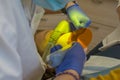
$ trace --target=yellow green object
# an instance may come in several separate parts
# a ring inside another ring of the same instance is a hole
[[[59,37],[63,34],[68,33],[70,31],[70,27],[68,22],[66,20],[62,20],[56,27],[50,37],[49,42],[55,43]]]
[[[69,48],[70,46],[71,48],[71,42],[72,44],[71,39],[71,32],[64,34],[61,36],[59,38],[56,43],[56,45],[61,45],[63,47],[62,50],[65,50]]]
[[[50,49],[54,46],[57,45],[61,45],[62,47],[61,51],[62,50],[65,50],[71,47],[73,42],[77,42],[76,41],[80,43],[83,48],[87,48],[90,43],[92,39],[92,33],[90,29],[86,28],[81,28],[72,32],[70,32],[70,28],[69,24],[66,20],[62,20],[56,27],[53,31],[50,31],[46,36],[46,40],[44,44],[43,42],[45,50],[42,57],[45,62],[46,60],[47,55],[51,54],[50,53]]]
[[[72,46],[72,43],[76,41],[80,43],[83,48],[87,48],[90,43],[92,39],[92,33],[90,29],[86,28],[82,28],[73,32],[71,32],[64,34],[61,36],[60,37],[57,41],[56,44],[57,46],[58,44],[60,45],[64,48],[61,49],[63,50],[67,49]]]
[[[61,35],[66,33],[70,32],[70,29],[69,22],[65,20],[62,20],[56,27],[50,35],[49,39],[48,37],[48,42],[46,46],[46,48],[44,52],[42,57],[45,62],[47,55],[51,54],[50,53],[50,49],[56,44],[56,42]]]

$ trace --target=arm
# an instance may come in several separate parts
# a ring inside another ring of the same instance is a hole
[[[74,25],[76,29],[79,29],[81,27],[88,27],[90,25],[91,21],[82,10],[79,6],[78,4],[73,2],[75,0],[51,0],[53,1],[48,0],[47,2],[44,0],[33,0],[35,4],[36,4],[43,7],[43,8],[54,11],[59,11],[57,10],[64,9],[65,10],[69,18]]]
[[[58,14],[63,12],[61,10],[57,11],[53,11],[51,10],[45,9],[45,14]],[[72,2],[74,1],[69,1],[71,2],[68,2],[64,8],[66,9],[71,6],[75,4],[75,3]]]
[[[79,76],[82,74],[82,70],[86,59],[86,56],[84,51],[80,44],[76,42],[77,43],[73,43],[71,49],[70,47],[67,51],[63,52],[65,51],[61,52],[63,51],[59,51],[59,46],[58,48],[58,46],[53,47],[52,50],[54,50],[56,51],[55,52],[52,52],[52,56],[51,54],[50,57],[49,56],[51,63],[52,61],[52,65],[50,65],[56,68],[56,72],[57,78],[56,76],[55,80],[59,80],[61,78],[63,80],[63,78],[67,80],[66,78],[70,78],[72,80],[77,79],[75,80],[79,80]],[[57,66],[54,66],[56,63],[58,57],[62,57],[61,56],[60,54],[64,54],[65,53],[65,55],[63,59],[62,63]],[[69,72],[70,74],[66,74],[66,72]],[[71,73],[73,75],[70,75]],[[56,50],[57,50],[58,50],[58,51],[57,52]],[[58,75],[61,74],[63,75]]]
[[[67,74],[63,74],[63,75],[58,76],[53,80],[62,80],[60,79],[65,80],[75,80],[75,78],[71,75]],[[79,74],[74,70],[67,70],[63,72],[67,72],[71,73],[77,77],[78,80],[79,78]]]
[[[19,55],[17,51],[17,44],[16,46],[17,38],[16,27],[15,25],[17,24],[13,24],[15,19],[11,16],[14,14],[11,13],[14,6],[11,5],[15,5],[13,4],[17,2],[16,1],[14,2],[10,2],[6,0],[2,0],[4,1],[0,1],[0,12],[1,10],[0,15],[0,80],[22,80],[23,76],[22,75],[22,71],[21,60]],[[8,14],[10,15],[7,15]]]

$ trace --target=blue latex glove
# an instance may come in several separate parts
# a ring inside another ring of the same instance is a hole
[[[52,47],[50,52],[51,54],[47,56],[47,61],[50,66],[55,68],[55,67],[59,66],[62,62],[67,50],[63,51],[61,50],[62,46],[61,45],[57,45],[53,47],[53,49]]]
[[[71,69],[76,71],[77,72],[81,75],[81,74],[83,67],[84,64],[86,59],[86,56],[83,49],[80,44],[76,42],[77,43],[73,43],[73,46],[65,51],[59,51],[61,50],[57,48],[55,47],[54,46],[54,51],[55,49],[58,51],[52,52],[54,53],[49,56],[50,60],[52,63],[52,64],[56,65],[57,61],[59,64],[59,66],[57,63],[57,66],[53,66],[56,68],[56,73],[59,73],[64,71],[67,70]]]
[[[67,11],[67,14],[71,21],[74,25],[76,29],[80,29],[78,28],[83,27],[84,28],[89,26],[91,22],[91,21],[81,9],[78,4],[75,4],[67,8],[66,13]]]

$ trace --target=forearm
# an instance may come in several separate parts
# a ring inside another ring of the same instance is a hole
[[[118,0],[117,11],[119,18],[120,20],[120,0]]]
[[[72,75],[68,74],[63,74],[58,76],[53,80],[76,80]],[[79,74],[74,70],[67,70],[63,72],[67,72],[71,73],[79,80]]]
[[[46,9],[45,10],[45,14],[58,14],[63,12],[59,10],[60,11],[53,11]],[[68,2],[64,8],[65,9],[66,9],[71,6],[75,4],[73,1],[69,1],[71,2]]]

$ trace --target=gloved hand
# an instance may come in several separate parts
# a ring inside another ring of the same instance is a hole
[[[61,49],[63,49],[61,45],[57,45],[53,47],[53,49],[52,47],[50,52],[51,54],[47,56],[47,62],[51,67],[55,67],[54,68],[59,66],[62,62],[67,50],[68,49],[70,48],[66,47],[68,48],[64,50]]]
[[[78,4],[75,4],[71,6],[66,9],[67,14],[70,19],[77,30],[78,29],[81,27],[83,27],[84,28],[89,26],[91,22],[91,21],[81,9]]]
[[[83,68],[83,64],[84,65],[86,58],[86,56],[83,49],[79,43],[75,42],[76,43],[73,43],[71,48],[70,48],[65,51],[60,51],[59,47],[60,49],[60,47],[57,46],[53,48],[53,51],[56,51],[54,52],[50,55],[49,56],[50,60],[55,68],[56,68],[56,73],[64,72],[65,70],[69,70],[70,69],[74,70],[79,73],[80,76]],[[57,62],[57,61],[60,62],[59,59],[62,58],[61,63],[60,65],[54,66]]]

